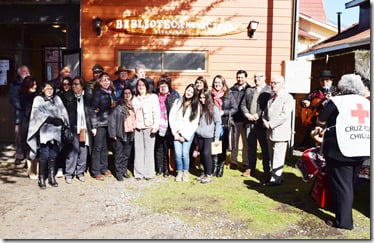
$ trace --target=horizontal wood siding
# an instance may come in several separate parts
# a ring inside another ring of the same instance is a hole
[[[92,78],[91,67],[96,63],[100,63],[113,78],[115,70],[118,65],[118,50],[208,50],[208,71],[204,73],[170,73],[173,78],[173,86],[182,92],[187,83],[193,82],[198,75],[203,75],[210,81],[217,74],[223,75],[231,86],[235,81],[235,74],[238,69],[246,69],[249,73],[249,77],[253,76],[253,71],[265,71],[268,77],[272,74],[282,72],[282,61],[290,59],[291,48],[292,12],[292,0],[198,0],[194,1],[150,0],[133,0],[129,1],[121,0],[82,0],[82,18],[81,29],[82,39],[81,43],[82,49],[82,66],[84,78],[88,80]],[[214,17],[243,24],[246,28],[250,20],[256,20],[260,22],[252,40],[247,35],[246,30],[238,34],[215,37],[148,36],[138,35],[131,35],[110,30],[104,25],[101,36],[97,36],[92,25],[92,19],[97,16],[106,21],[124,16],[136,16],[138,15],[181,15]],[[157,80],[160,73],[148,73]]]

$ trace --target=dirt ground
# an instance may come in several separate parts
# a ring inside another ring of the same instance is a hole
[[[30,180],[27,176],[23,164],[16,166],[14,162],[14,147],[10,145],[0,145],[0,214],[1,218],[0,239],[135,239],[253,239],[252,233],[245,226],[231,221],[224,215],[214,215],[216,225],[199,224],[192,226],[182,220],[167,213],[154,213],[139,205],[135,205],[135,199],[139,198],[142,194],[147,192],[148,187],[165,179],[162,176],[149,181],[142,180],[138,181],[133,178],[128,179],[123,182],[119,182],[113,177],[108,177],[103,181],[97,181],[86,174],[86,183],[74,179],[72,184],[66,184],[63,178],[57,178],[60,187],[53,188],[47,184],[47,190],[38,189],[37,180]],[[281,235],[264,235],[262,239],[283,239],[291,237],[313,238],[309,224],[298,225]],[[340,235],[339,229],[325,228],[321,235]],[[190,214],[197,213],[192,208]],[[232,229],[220,231],[219,228]]]
[[[159,178],[149,181],[137,181],[133,178],[129,179],[124,182],[119,182],[113,177],[107,177],[104,182],[97,181],[86,175],[86,183],[75,180],[70,185],[65,183],[64,178],[57,178],[60,187],[53,188],[47,184],[47,190],[38,189],[37,181],[28,179],[24,165],[15,166],[12,158],[14,151],[13,146],[9,145],[2,149],[0,160],[0,212],[1,220],[0,239],[194,239],[205,238],[200,229],[189,226],[179,219],[166,214],[152,213],[141,207],[130,202],[146,190],[148,186],[163,178]]]

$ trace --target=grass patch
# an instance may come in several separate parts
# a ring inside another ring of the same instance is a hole
[[[318,208],[311,198],[309,193],[313,182],[304,183],[299,173],[293,166],[298,157],[289,158],[284,169],[284,185],[276,187],[264,187],[258,183],[263,171],[258,170],[254,178],[241,177],[241,172],[236,170],[225,169],[223,178],[214,178],[212,182],[207,184],[202,184],[193,179],[200,174],[200,170],[191,170],[196,175],[190,175],[190,182],[175,182],[173,176],[146,188],[147,192],[135,201],[155,212],[166,213],[182,219],[188,224],[192,226],[206,227],[208,229],[214,228],[218,233],[212,237],[216,238],[247,239],[370,239],[370,203],[370,185],[366,184],[360,188],[356,197],[357,204],[354,211],[355,229],[351,231],[339,230],[325,226],[324,219],[334,216],[331,212]],[[262,167],[259,160],[257,168]]]

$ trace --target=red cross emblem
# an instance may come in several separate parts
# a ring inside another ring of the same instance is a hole
[[[362,104],[357,104],[357,110],[351,110],[351,113],[352,117],[358,117],[359,121],[360,124],[364,124],[365,122],[365,117],[368,117],[369,116],[369,112],[367,110],[363,110],[363,108]]]

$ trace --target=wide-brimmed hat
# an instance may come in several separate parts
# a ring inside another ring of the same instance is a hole
[[[324,71],[321,71],[319,76],[320,80],[322,78],[333,78],[337,77],[333,75],[330,70],[323,70]]]
[[[92,71],[95,72],[103,72],[104,70],[104,69],[100,64],[96,64],[92,67]]]
[[[121,72],[125,72],[130,73],[133,71],[128,69],[127,70],[126,66],[120,66],[119,68],[118,66],[117,72],[116,70],[115,75],[117,75]]]

